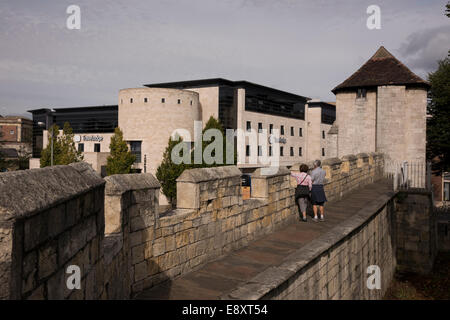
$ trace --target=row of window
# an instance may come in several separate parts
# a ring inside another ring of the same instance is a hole
[[[161,98],[161,103],[165,103],[166,101],[166,99],[165,98]],[[181,104],[181,99],[177,99],[177,104]],[[130,98],[130,103],[133,103],[134,102],[134,98]],[[148,102],[148,98],[144,98],[144,103],[147,103]],[[193,101],[191,99],[190,104],[191,105],[193,105]],[[123,104],[123,99],[121,99],[121,104]]]
[[[262,133],[263,127],[261,122],[259,122],[258,125],[258,133]],[[247,131],[251,131],[251,121],[247,121],[246,128]],[[290,129],[290,135],[293,136],[295,135],[295,131],[294,127],[291,126]],[[284,135],[284,125],[281,125],[280,128],[280,135]],[[273,132],[273,124],[270,124],[269,127],[269,133],[272,134]],[[299,128],[299,136],[302,137],[303,135],[302,128]],[[324,129],[322,132],[322,138],[325,139],[326,135]]]
[[[136,163],[140,163],[141,161],[141,146],[142,142],[140,141],[130,141],[130,152],[136,156],[136,160],[135,161]],[[101,152],[101,144],[97,143],[95,144],[94,145],[94,152]],[[78,146],[78,151],[81,152],[85,152],[84,143],[79,143]]]
[[[101,145],[100,143],[96,143],[95,145],[94,143],[94,152],[101,152]],[[79,143],[78,146],[78,151],[81,152],[85,152],[84,143]]]
[[[252,127],[251,125],[251,121],[247,121],[246,128],[247,131],[251,131]],[[258,125],[258,133],[262,133],[263,127],[261,122],[259,122]],[[280,135],[284,135],[285,134],[284,125],[281,125],[280,128]],[[294,127],[290,127],[290,132],[291,136],[294,136],[295,135],[295,131]],[[273,132],[273,124],[270,124],[269,127],[269,134],[272,134]],[[301,138],[303,135],[302,128],[299,128],[299,129],[298,133]]]
[[[251,149],[250,145],[246,145],[246,155],[247,157],[251,156]],[[262,146],[258,146],[258,156],[262,156]],[[284,156],[284,147],[282,146],[280,146],[280,156]],[[290,147],[290,156],[294,156],[294,147]],[[302,153],[302,147],[299,147],[298,150],[298,156],[303,156]],[[273,155],[272,146],[269,146],[269,156],[271,156]],[[325,156],[325,150],[326,149],[322,148],[322,156]]]

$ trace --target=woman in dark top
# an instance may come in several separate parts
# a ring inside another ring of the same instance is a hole
[[[319,221],[317,214],[317,207],[321,208],[320,209],[320,221],[324,221],[324,203],[327,201],[323,186],[325,178],[326,173],[321,167],[321,160],[314,160],[314,168],[311,173],[312,183],[311,197],[311,201],[313,206],[314,216],[313,221]]]

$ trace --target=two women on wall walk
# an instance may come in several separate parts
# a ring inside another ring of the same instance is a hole
[[[313,207],[314,217],[313,222],[324,221],[324,204],[327,200],[325,194],[323,185],[324,183],[326,172],[321,167],[321,160],[314,160],[314,167],[310,174],[308,174],[309,167],[305,164],[300,165],[300,172],[292,172],[291,175],[296,179],[297,183],[295,194],[295,200],[298,206],[301,220],[305,222],[307,221],[306,212],[309,200]],[[321,215],[319,219],[318,213]]]

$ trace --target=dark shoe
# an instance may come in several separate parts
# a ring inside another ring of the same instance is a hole
[[[302,216],[301,221],[306,222],[307,222],[307,218],[303,218]]]

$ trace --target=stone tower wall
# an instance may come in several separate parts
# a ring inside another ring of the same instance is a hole
[[[366,99],[356,99],[356,91],[352,92],[341,92],[336,95],[336,109],[337,117],[336,122],[339,128],[338,143],[339,148],[337,157],[341,157],[349,154],[353,154],[375,152],[375,135],[376,113],[376,91],[368,91]]]

